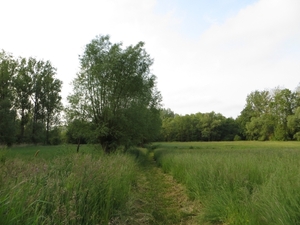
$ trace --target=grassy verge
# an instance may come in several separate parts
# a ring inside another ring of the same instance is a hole
[[[251,224],[255,225],[274,224],[300,224],[300,143],[295,142],[221,142],[219,143],[162,143],[160,149],[155,150],[155,158],[164,170],[172,175],[180,182],[187,186],[190,198],[200,200],[203,206],[202,214],[199,223],[220,224]]]
[[[108,224],[120,217],[126,212],[126,205],[130,195],[132,184],[136,182],[137,170],[137,166],[133,157],[126,155],[117,155],[106,156],[91,150],[85,149],[80,154],[76,154],[74,150],[64,146],[56,147],[51,150],[46,147],[22,147],[24,149],[0,150],[0,224],[8,225],[13,224],[31,225],[38,224]]]

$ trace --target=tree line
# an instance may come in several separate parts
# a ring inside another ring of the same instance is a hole
[[[16,58],[2,50],[0,53],[0,136],[0,143],[10,145],[14,143],[41,143],[48,144],[55,143],[58,135],[56,128],[60,121],[60,112],[62,109],[61,97],[60,95],[62,84],[60,80],[55,78],[56,70],[49,61],[39,60],[33,57],[27,58],[22,57]]]
[[[180,115],[176,114],[170,109],[163,109],[161,112],[162,124],[160,140],[163,141],[222,141],[245,140],[261,140],[259,141],[274,140],[284,141],[291,140],[300,140],[300,85],[294,91],[284,88],[274,88],[273,90],[255,91],[250,93],[246,99],[246,103],[244,108],[236,119],[226,117],[219,113],[212,112],[208,113],[200,113],[185,115]]]
[[[300,86],[297,86],[294,92],[286,88],[276,88],[270,91],[266,90],[262,91],[255,91],[247,96],[245,108],[242,110],[241,115],[237,118],[237,122],[240,124],[241,130],[240,134],[244,139],[251,140],[300,140]]]
[[[162,120],[161,137],[160,137],[162,141],[219,141],[224,140],[228,141],[234,139],[235,135],[237,135],[239,131],[239,127],[235,120],[231,118],[227,118],[221,114],[213,112],[207,113],[200,113],[185,115],[184,116],[176,114],[169,109],[165,109],[161,111]]]
[[[125,150],[134,145],[141,145],[154,141],[221,141],[244,140],[300,140],[300,86],[293,91],[285,88],[276,88],[272,90],[254,91],[247,96],[245,107],[236,119],[226,117],[219,113],[212,112],[183,115],[178,115],[170,109],[163,109],[161,104],[162,98],[156,87],[156,77],[151,71],[153,60],[146,51],[142,42],[126,47],[121,43],[110,43],[110,36],[97,36],[89,43],[85,47],[83,54],[79,57],[80,69],[72,83],[73,91],[67,98],[68,104],[63,108],[61,95],[62,81],[56,78],[56,70],[50,61],[39,60],[35,58],[14,57],[4,51],[0,52],[0,144],[11,145],[15,143],[52,144],[58,144],[62,142],[76,143],[78,151],[81,143],[99,143],[105,152],[115,151],[119,146],[123,146]],[[65,117],[62,122],[62,111]]]

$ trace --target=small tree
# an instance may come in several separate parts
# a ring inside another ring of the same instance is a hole
[[[91,123],[77,119],[74,120],[68,123],[67,132],[68,141],[72,143],[76,143],[77,144],[77,148],[76,151],[79,152],[80,145],[89,141],[91,141],[92,143],[93,130],[91,126]]]

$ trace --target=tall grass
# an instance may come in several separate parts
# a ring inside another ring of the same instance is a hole
[[[126,207],[126,203],[130,195],[132,183],[136,181],[137,166],[132,156],[118,154],[107,156],[96,153],[73,154],[68,151],[56,157],[43,158],[44,151],[43,148],[35,158],[36,149],[30,151],[26,148],[27,153],[23,156],[17,155],[13,157],[11,152],[1,150],[0,171],[0,224],[28,225],[41,224],[108,224],[114,218],[120,217]]]
[[[218,143],[203,144],[189,143],[182,144],[174,143],[169,145],[165,144],[155,151],[155,155],[156,159],[163,169],[165,171],[172,174],[176,179],[185,184],[188,188],[190,197],[199,199],[202,203],[203,207],[203,212],[200,221],[204,222],[228,224],[251,224],[255,225],[274,224],[300,224],[300,144],[279,143],[251,143]]]

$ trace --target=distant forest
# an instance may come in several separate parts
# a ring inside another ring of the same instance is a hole
[[[164,109],[161,105],[162,98],[156,87],[156,77],[149,71],[153,61],[143,48],[144,43],[140,42],[136,45],[123,48],[122,43],[111,44],[108,36],[98,36],[87,45],[84,53],[80,58],[80,71],[73,82],[73,92],[68,98],[68,105],[64,107],[61,101],[61,95],[62,81],[56,78],[56,70],[49,61],[38,60],[34,58],[16,58],[2,50],[0,57],[0,143],[4,145],[23,144],[49,144],[74,143],[100,143],[106,152],[114,151],[118,146],[129,147],[155,141],[200,141],[277,140],[281,141],[300,140],[300,85],[294,91],[284,88],[275,88],[270,91],[254,91],[247,96],[244,108],[236,119],[226,117],[219,113],[214,112],[185,115],[178,115],[170,109]]]
[[[258,140],[262,141],[271,140],[285,141],[290,140],[300,140],[300,87],[298,86],[294,92],[288,89],[275,88],[271,91],[254,91],[247,96],[245,106],[241,113],[236,119],[224,117],[222,114],[213,112],[207,113],[199,113],[187,115],[177,115],[169,109],[162,109],[161,114],[162,122],[161,137],[163,141],[217,141]]]

